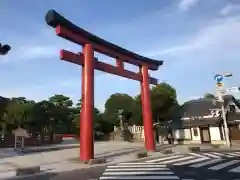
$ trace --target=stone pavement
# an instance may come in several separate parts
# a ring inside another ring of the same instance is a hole
[[[53,172],[70,171],[76,169],[85,168],[89,166],[77,163],[70,161],[72,159],[79,158],[79,148],[73,148],[71,149],[67,149],[48,152],[44,152],[36,154],[32,154],[23,156],[18,156],[6,158],[0,160],[0,178],[12,177],[16,175],[16,169],[18,168],[29,167],[40,166],[42,171],[49,171]],[[122,154],[130,153],[139,150],[143,148],[143,143],[139,143],[117,142],[112,141],[108,142],[101,142],[95,143],[95,158],[104,157],[110,158],[115,156],[119,156]]]

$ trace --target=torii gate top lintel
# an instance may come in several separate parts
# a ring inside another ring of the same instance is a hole
[[[144,64],[147,64],[149,69],[152,70],[158,70],[159,66],[163,65],[163,61],[160,61],[149,58],[142,56],[118,46],[92,34],[89,32],[79,27],[68,20],[59,14],[54,10],[49,10],[46,15],[45,19],[48,25],[54,28],[56,28],[56,34],[59,36],[69,40],[75,43],[82,45],[89,43],[93,44],[93,48],[97,51],[108,56],[116,58],[120,60],[134,65],[141,66]]]

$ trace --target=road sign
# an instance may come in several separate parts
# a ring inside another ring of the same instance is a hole
[[[223,76],[220,74],[216,74],[214,77],[214,78],[217,82],[221,82],[223,80]]]
[[[217,87],[223,87],[224,85],[224,83],[218,82],[216,84]]]
[[[228,88],[227,91],[230,92],[235,93],[239,93],[240,91],[239,87],[231,87],[233,88]]]

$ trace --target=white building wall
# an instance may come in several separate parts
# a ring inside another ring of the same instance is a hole
[[[191,138],[191,133],[190,129],[175,129],[177,130],[173,130],[173,135],[174,139],[181,139],[190,140]]]
[[[217,140],[221,140],[221,137],[219,127],[209,127],[211,140],[214,140],[212,141]]]

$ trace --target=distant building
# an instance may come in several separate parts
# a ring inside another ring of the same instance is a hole
[[[173,131],[172,129],[174,139],[179,142],[190,143],[211,143],[213,144],[224,143],[225,141],[224,129],[222,117],[221,104],[217,102],[212,99],[208,99],[200,98],[202,99],[188,101],[181,106],[178,120],[174,120],[172,125]],[[231,95],[226,95],[222,98],[224,98],[224,102],[225,112],[229,129],[230,139],[233,142],[240,142],[240,105],[238,101]]]

